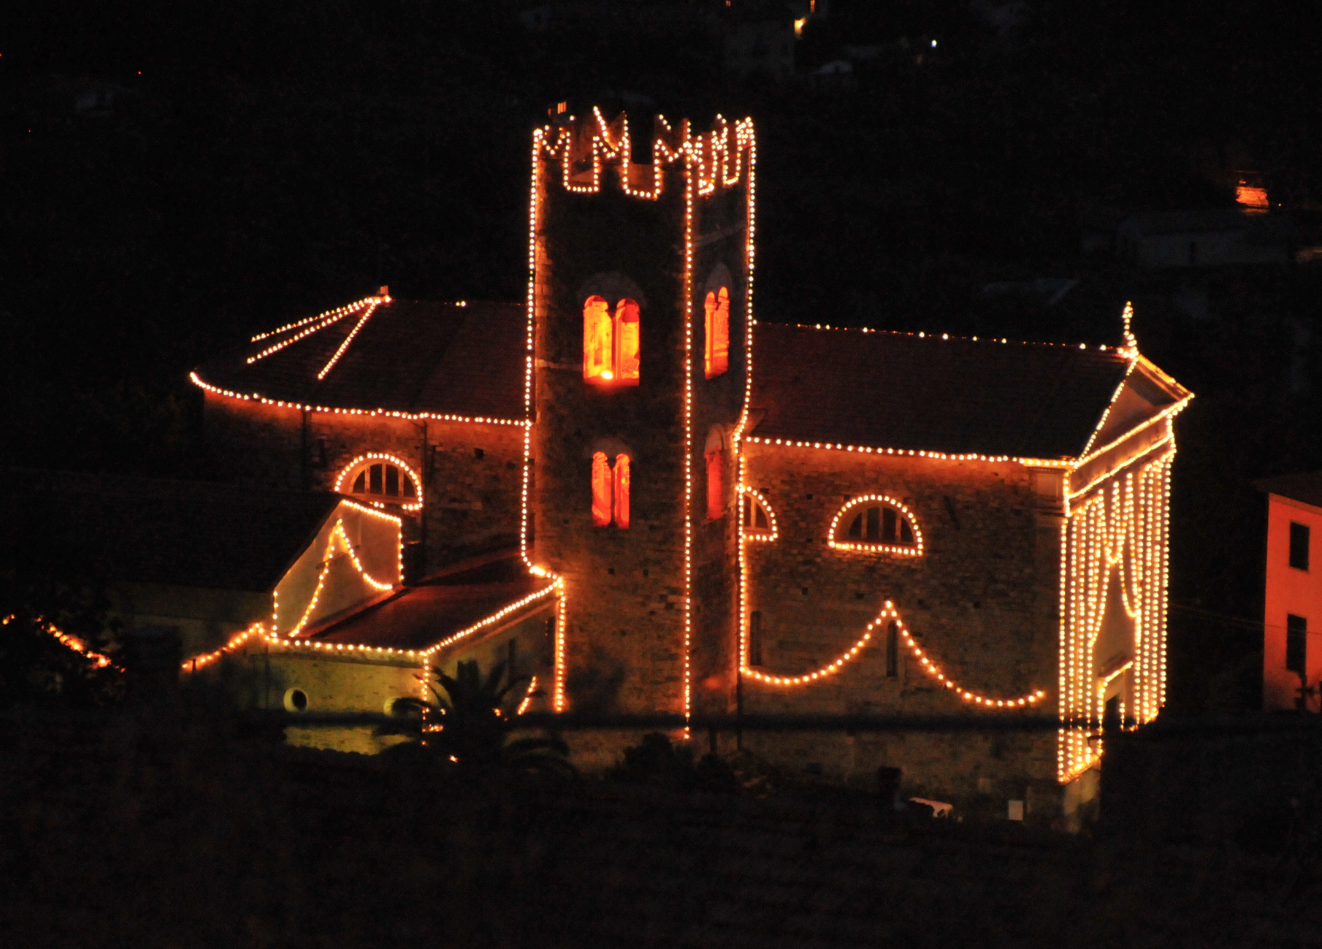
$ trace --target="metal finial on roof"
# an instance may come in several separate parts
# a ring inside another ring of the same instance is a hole
[[[1124,347],[1136,356],[1138,350],[1137,341],[1132,329],[1133,307],[1131,301],[1127,301],[1122,314]]]

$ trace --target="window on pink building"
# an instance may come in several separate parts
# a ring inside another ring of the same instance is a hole
[[[1289,553],[1289,567],[1307,571],[1309,566],[1310,528],[1306,525],[1291,521],[1290,528]]]

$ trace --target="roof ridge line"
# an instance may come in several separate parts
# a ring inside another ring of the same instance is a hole
[[[872,327],[844,327],[825,324],[777,323],[757,321],[754,326],[772,326],[788,328],[824,331],[855,332],[866,334],[883,334],[893,336],[905,336],[923,339],[938,339],[942,341],[965,341],[981,343],[997,343],[1005,345],[1038,346],[1089,351],[1091,347],[1086,343],[1073,343],[1026,340],[1010,340],[1006,337],[984,337],[922,331],[907,331],[880,329]],[[1128,352],[1127,347],[1099,344],[1096,350],[1124,355]]]

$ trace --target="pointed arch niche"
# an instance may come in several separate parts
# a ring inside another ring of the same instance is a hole
[[[711,379],[727,372],[729,367],[729,323],[731,275],[729,269],[723,264],[717,264],[709,275],[704,288],[704,378]]]

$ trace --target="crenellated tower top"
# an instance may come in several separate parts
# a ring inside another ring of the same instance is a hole
[[[626,195],[656,201],[663,193],[665,175],[657,173],[676,164],[694,172],[698,193],[704,195],[747,182],[755,156],[755,136],[751,117],[733,122],[718,115],[709,131],[694,135],[686,118],[673,127],[663,116],[657,115],[652,122],[652,163],[634,163],[628,114],[621,112],[609,123],[595,106],[589,116],[571,116],[534,132],[534,161],[558,161],[562,168],[561,183],[566,190],[578,193],[599,193],[604,177],[612,177]]]

